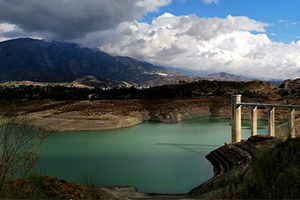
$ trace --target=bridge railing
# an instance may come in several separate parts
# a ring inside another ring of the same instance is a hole
[[[241,102],[241,95],[239,94],[235,94],[237,95],[232,95],[231,101],[232,109],[231,117],[232,137],[232,143],[240,142],[241,140],[241,108],[242,106],[246,106],[251,107],[251,136],[257,135],[257,108],[259,107],[263,107],[268,108],[268,135],[271,136],[275,137],[275,108],[284,108],[288,109],[288,130],[291,138],[295,137],[295,133],[294,116],[295,109],[300,109],[300,105],[288,105],[272,104],[250,103],[245,103]]]

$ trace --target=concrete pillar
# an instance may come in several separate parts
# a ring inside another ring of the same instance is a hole
[[[251,109],[251,136],[253,136],[257,135],[257,106],[252,106]]]
[[[295,133],[294,118],[294,113],[295,109],[293,108],[289,108],[288,113],[288,137],[295,138]]]
[[[232,137],[232,143],[240,142],[241,140],[241,106],[236,104],[242,103],[241,102],[241,95],[232,95],[231,101],[232,109],[231,119]]]
[[[268,127],[269,127],[268,134],[270,136],[275,137],[275,108],[273,107],[269,107],[268,109],[269,115],[268,120],[269,118]]]

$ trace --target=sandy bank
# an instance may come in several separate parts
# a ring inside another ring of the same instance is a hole
[[[148,120],[166,123],[179,122],[184,120],[213,115],[228,117],[230,106],[226,101],[228,100],[217,101],[204,99],[175,99],[171,100],[111,100],[75,101],[55,101],[51,100],[24,102],[15,105],[20,115],[29,119],[31,124],[55,131],[72,131],[95,130],[108,130],[134,126]],[[5,115],[5,106],[2,105],[0,114]]]

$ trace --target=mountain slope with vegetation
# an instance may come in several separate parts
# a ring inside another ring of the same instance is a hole
[[[29,99],[33,100],[40,99],[54,99],[58,100],[81,99],[81,100],[88,99],[160,99],[183,98],[216,97],[230,97],[231,94],[235,93],[239,93],[246,97],[255,97],[259,98],[263,97],[266,99],[279,99],[281,91],[275,86],[267,82],[257,81],[245,82],[223,81],[210,81],[204,80],[188,83],[183,81],[178,84],[166,85],[148,88],[149,89],[138,89],[134,87],[126,88],[116,88],[108,90],[104,90],[101,88],[102,84],[108,84],[93,77],[89,76],[77,81],[83,84],[87,82],[91,85],[91,82],[98,87],[88,87],[82,88],[70,87],[66,88],[63,86],[47,84],[43,85],[20,85],[0,86],[0,98],[5,99]]]
[[[202,77],[202,79],[208,80],[225,81],[235,81],[239,82],[241,81],[248,82],[246,81],[251,81],[253,80],[244,76],[240,76],[236,75],[223,72],[219,72],[221,73],[216,73],[210,74],[206,76]]]
[[[128,57],[117,56],[113,56],[95,49],[83,48],[76,44],[54,41],[46,42],[48,41],[26,38],[22,38],[8,41],[0,42],[0,82],[11,81],[19,81],[23,80],[45,82],[71,82],[79,78],[92,75],[99,79],[108,79],[121,82],[124,81],[133,84],[139,85],[162,77],[171,80],[175,83],[182,79],[188,79],[188,77],[162,67],[155,66],[146,62],[141,62]]]

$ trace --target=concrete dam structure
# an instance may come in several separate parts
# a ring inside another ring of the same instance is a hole
[[[210,162],[213,166],[214,170],[214,177],[189,192],[190,197],[197,199],[199,198],[204,199],[216,199],[224,197],[224,193],[230,190],[230,184],[236,181],[241,181],[250,168],[250,164],[253,158],[254,158],[261,147],[268,148],[274,148],[276,144],[276,140],[270,136],[252,136],[246,140],[241,142],[228,144],[221,147],[209,153],[206,157]]]
[[[243,103],[241,100],[241,95],[237,94],[238,95],[232,95],[231,102],[232,111],[231,114],[232,138],[232,143],[240,142],[241,140],[241,125],[242,115],[241,108],[242,106],[246,106],[251,107],[251,136],[253,136],[257,135],[257,113],[258,107],[262,108],[260,107],[268,108],[268,135],[272,137],[275,137],[275,108],[284,108],[288,110],[288,128],[287,133],[290,134],[286,137],[290,138],[294,138],[296,133],[295,128],[295,116],[294,118],[295,109],[300,109],[300,105],[288,105],[272,104],[250,103]]]
[[[251,161],[257,156],[257,154],[262,147],[265,149],[273,149],[277,143],[275,136],[284,125],[287,130],[285,132],[287,138],[292,138],[296,137],[296,132],[298,132],[300,127],[295,124],[295,109],[300,109],[300,106],[296,105],[263,104],[257,103],[241,103],[241,95],[232,95],[231,103],[232,102],[231,124],[232,128],[231,135],[232,133],[232,143],[223,146],[209,153],[206,157],[213,166],[214,177],[189,192],[190,197],[195,198],[212,199],[223,198],[227,190],[230,191],[230,185],[234,182],[241,182],[250,168]],[[251,137],[245,140],[242,140],[241,135],[241,124],[242,116],[241,107],[246,106],[250,107],[251,121]],[[268,135],[257,135],[257,111],[258,107],[268,108]],[[275,108],[280,108],[287,109],[287,123],[275,128]]]

